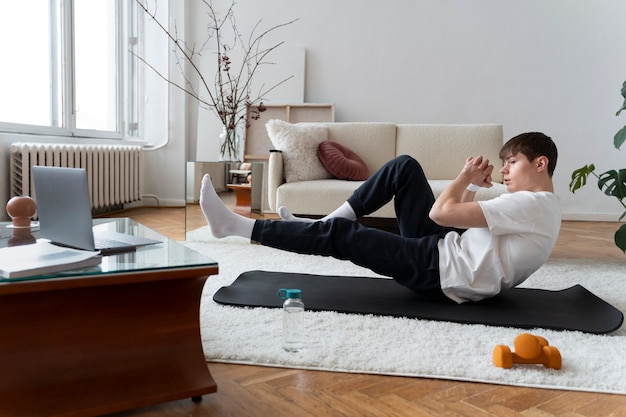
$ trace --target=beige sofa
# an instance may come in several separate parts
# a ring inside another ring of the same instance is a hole
[[[506,187],[501,183],[499,151],[503,143],[502,125],[432,125],[373,123],[306,123],[312,126],[323,127],[327,133],[327,139],[341,144],[353,151],[365,162],[371,175],[386,162],[398,155],[408,154],[414,157],[421,163],[436,197],[457,175],[468,156],[485,155],[496,167],[493,177],[495,185],[490,189],[483,188],[477,192],[476,199],[481,200],[489,199],[506,192]],[[342,180],[332,178],[305,180],[286,182],[284,178],[289,178],[283,149],[275,149],[270,154],[268,169],[268,202],[271,210],[276,211],[278,207],[285,206],[297,215],[322,216],[329,213],[345,201],[362,182]],[[393,204],[389,203],[370,216],[381,218],[395,218]],[[272,133],[268,123],[268,132],[275,147],[277,143],[272,137]]]

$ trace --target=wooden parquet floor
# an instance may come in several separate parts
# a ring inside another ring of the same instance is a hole
[[[218,392],[204,397],[201,402],[195,403],[190,400],[182,400],[121,413],[117,413],[112,416],[168,417],[173,416],[291,417],[296,416],[336,417],[347,416],[457,416],[476,417],[501,416],[548,417],[552,416],[573,417],[626,417],[626,395],[617,395],[514,387],[453,381],[326,372],[214,363],[208,363],[209,368],[218,385]],[[626,263],[626,256],[613,245],[612,236],[617,227],[616,223],[565,221],[552,257],[623,259]],[[176,240],[184,240],[185,208],[140,208],[116,214],[130,217]],[[205,224],[198,206],[192,206],[186,220],[188,229],[192,230]]]

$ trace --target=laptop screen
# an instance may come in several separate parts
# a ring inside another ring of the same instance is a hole
[[[92,251],[94,250],[94,241],[92,225],[91,205],[90,201],[87,174],[86,170],[78,168],[66,168],[42,166],[33,166],[32,170],[41,236],[55,243]]]

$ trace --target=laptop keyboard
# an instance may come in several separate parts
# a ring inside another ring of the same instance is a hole
[[[100,237],[96,237],[95,240],[95,246],[97,249],[104,248],[115,248],[128,246],[128,243],[116,240],[105,238]]]

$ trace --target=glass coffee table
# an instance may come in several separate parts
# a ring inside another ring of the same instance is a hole
[[[100,265],[84,269],[34,277],[0,279],[0,415],[21,416],[44,415],[92,416],[187,398],[198,399],[217,390],[204,357],[200,336],[199,310],[201,293],[207,277],[218,273],[218,263],[129,219],[96,219],[97,228],[134,234],[161,240],[159,244],[139,248],[135,251],[103,257]],[[0,227],[0,247],[8,245],[15,232],[4,223]],[[38,237],[34,228],[33,237]]]

